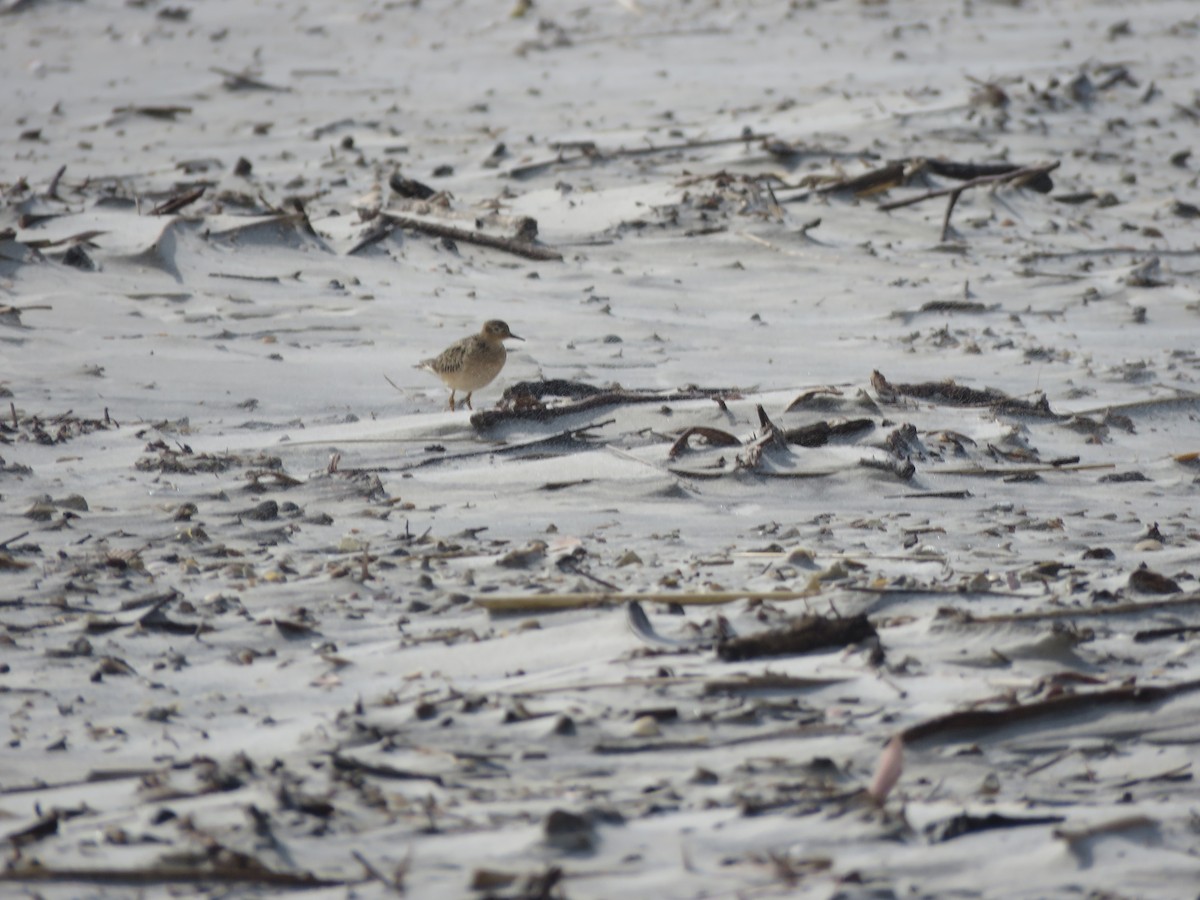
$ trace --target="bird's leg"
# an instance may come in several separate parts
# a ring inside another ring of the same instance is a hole
[[[473,410],[473,407],[471,403],[471,393],[469,392],[466,397],[466,404],[467,408]]]
[[[450,395],[449,404],[449,410],[454,412],[456,408],[455,399],[455,392],[456,391],[452,390]]]

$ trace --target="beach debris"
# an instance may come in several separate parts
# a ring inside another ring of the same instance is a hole
[[[516,179],[526,179],[562,166],[573,167],[580,163],[595,165],[621,158],[644,157],[663,155],[681,155],[687,152],[733,144],[748,144],[768,140],[772,135],[745,128],[740,135],[731,137],[617,148],[606,150],[599,148],[593,141],[560,142],[551,144],[550,149],[558,151],[558,155],[551,159],[523,164],[507,170],[501,174]]]
[[[687,452],[691,451],[690,441],[694,436],[702,439],[706,447],[715,447],[741,446],[741,441],[733,435],[723,430],[705,426],[692,426],[683,431],[668,450],[667,458],[673,460]]]
[[[688,387],[673,391],[635,390],[618,387],[598,389],[591,385],[558,380],[539,382],[521,382],[506,389],[498,409],[476,411],[471,418],[471,423],[477,430],[485,430],[510,422],[544,422],[563,417],[615,406],[650,403],[668,403],[702,399],[729,398],[741,396],[737,389],[713,389]],[[565,397],[571,402],[550,405],[545,402],[546,397]]]
[[[1034,402],[1014,398],[994,389],[976,389],[963,386],[952,381],[903,384],[893,384],[876,369],[871,376],[871,383],[882,403],[897,404],[900,397],[910,397],[937,404],[960,407],[989,407],[993,412],[1017,415],[1027,415],[1039,418],[1061,418],[1050,409],[1048,399],[1044,393]]]
[[[903,739],[899,736],[894,736],[889,741],[882,752],[878,761],[867,793],[876,804],[882,805],[903,774]]]
[[[1020,167],[1014,167],[1003,171],[983,170],[984,174],[975,174],[958,186],[930,190],[918,196],[884,203],[879,206],[880,211],[890,211],[938,197],[947,196],[948,200],[943,219],[940,241],[946,242],[951,232],[951,216],[959,199],[964,192],[977,187],[1007,185],[1019,188],[1028,187],[1043,194],[1053,189],[1048,174],[1061,166],[1059,161]],[[945,170],[940,174],[949,174]]]
[[[290,92],[292,88],[284,86],[279,86],[268,83],[251,74],[249,69],[237,72],[219,67],[210,67],[210,71],[222,76],[224,88],[229,91],[255,90],[270,92]]]
[[[160,203],[151,210],[149,214],[154,215],[168,215],[173,214],[199,200],[207,190],[207,186],[202,186],[176,195]]]
[[[723,616],[719,616],[712,622],[696,627],[693,633],[684,637],[673,637],[664,635],[654,628],[647,615],[641,602],[637,600],[632,600],[625,604],[627,621],[631,630],[640,640],[650,645],[683,650],[698,649],[715,645],[721,641],[733,637],[734,633],[730,624]]]
[[[1152,570],[1144,562],[1128,576],[1128,584],[1131,589],[1139,593],[1150,594],[1169,594],[1178,593],[1183,590],[1177,581]]]
[[[766,657],[795,655],[845,647],[878,638],[878,634],[866,615],[861,614],[844,618],[807,615],[792,620],[780,628],[775,628],[756,634],[735,637],[719,641],[716,654],[723,660],[729,662]]]
[[[537,241],[535,237],[531,237],[529,225],[523,224],[515,236],[508,237],[428,219],[382,211],[374,218],[374,224],[367,234],[349,249],[345,255],[352,256],[365,248],[385,238],[398,228],[430,235],[447,241],[468,243],[539,261],[563,261],[562,253]],[[532,231],[536,236],[536,226]]]
[[[994,732],[1017,725],[1046,728],[1061,726],[1067,716],[1078,713],[1098,713],[1102,715],[1108,710],[1130,707],[1144,707],[1151,711],[1166,700],[1200,690],[1200,679],[1171,684],[1139,686],[1135,684],[1102,690],[1062,693],[1028,703],[1011,705],[997,709],[975,708],[950,713],[908,727],[901,734],[906,744],[953,743],[986,738]]]
[[[542,827],[545,843],[550,847],[559,851],[572,854],[586,853],[594,850],[599,837],[597,833],[593,817],[587,814],[581,814],[558,808],[550,811],[543,820]]]
[[[1066,817],[1058,815],[1028,816],[1014,816],[993,812],[983,815],[978,815],[964,812],[951,818],[932,823],[925,827],[924,832],[931,842],[940,843],[977,833],[994,830],[1058,824],[1066,821]]]

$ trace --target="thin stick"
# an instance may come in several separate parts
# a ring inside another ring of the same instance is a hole
[[[530,259],[545,261],[562,261],[562,254],[550,247],[527,240],[501,237],[445,224],[417,219],[383,212],[380,218],[396,227],[409,229],[439,237],[460,241],[499,250]]]
[[[786,601],[815,597],[820,591],[807,589],[798,591],[768,591],[762,590],[695,592],[658,592],[639,594],[630,594],[614,592],[580,593],[558,593],[476,597],[474,603],[492,613],[563,610],[633,602],[705,606],[724,604],[741,600],[767,600]]]
[[[930,468],[923,471],[929,475],[945,475],[995,477],[1032,474],[1046,472],[1075,472],[1108,469],[1113,469],[1118,466],[1114,463],[1096,463],[1058,466],[1051,465],[1016,467],[1005,469],[995,469],[979,467],[971,468],[947,469]]]
[[[320,879],[309,873],[294,874],[249,866],[188,867],[184,866],[159,866],[130,869],[104,868],[54,868],[43,866],[34,866],[0,871],[0,883],[40,882],[44,883],[79,882],[114,885],[130,885],[201,884],[205,883],[234,884],[243,883],[309,889],[324,887],[346,887],[356,883],[348,880]]]
[[[946,739],[967,732],[976,740],[983,733],[1045,717],[1057,719],[1066,714],[1118,706],[1155,704],[1200,689],[1200,679],[1163,686],[1128,686],[1088,693],[1068,694],[1027,704],[997,709],[970,709],[954,712],[918,723],[901,732],[902,739],[907,743],[935,738]]]
[[[1111,412],[1124,411],[1165,406],[1192,404],[1200,402],[1200,394],[1193,393],[1176,387],[1170,387],[1178,392],[1178,396],[1132,401],[1073,412],[1073,416],[1086,416],[1104,414]]]
[[[1085,248],[1068,251],[1035,251],[1022,255],[1017,259],[1021,262],[1029,262],[1041,259],[1065,259],[1078,256],[1101,256],[1113,254],[1124,254],[1166,257],[1184,257],[1200,255],[1200,247],[1189,249],[1175,249],[1143,248],[1128,246],[1110,246],[1106,247]]]
[[[596,160],[601,161],[625,157],[636,157],[714,147],[725,145],[765,140],[771,137],[771,133],[744,133],[735,137],[713,139],[629,148],[623,147],[608,151],[601,151],[590,143],[582,145],[582,152],[572,156],[565,156],[561,153],[553,159],[530,163],[515,167],[503,174],[518,179],[530,176],[550,167],[586,160]]]
[[[53,177],[47,189],[45,196],[51,199],[60,199],[57,192],[59,183],[67,167],[64,163],[57,171]]]
[[[998,174],[980,176],[956,186],[931,190],[923,194],[883,204],[878,207],[881,211],[888,211],[916,204],[926,200],[943,196],[959,194],[965,190],[982,185],[1009,182],[1048,173],[1058,168],[1061,162],[1055,162],[1030,166]]]
[[[977,617],[967,614],[955,624],[968,625],[978,625],[1001,624],[1071,618],[1085,618],[1135,614],[1153,610],[1172,609],[1200,605],[1200,592],[1193,592],[1180,596],[1145,602],[1130,602],[1086,608],[1058,608],[1049,610],[990,615]]]

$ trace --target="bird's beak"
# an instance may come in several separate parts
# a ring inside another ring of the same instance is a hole
[[[510,338],[516,339],[522,341],[526,340],[522,337],[510,332],[508,336]]]

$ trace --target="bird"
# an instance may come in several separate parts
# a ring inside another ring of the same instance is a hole
[[[500,372],[506,362],[507,354],[503,341],[510,338],[523,341],[523,338],[513,333],[504,321],[488,320],[478,333],[464,338],[454,343],[437,356],[420,362],[417,367],[437,375],[451,390],[449,405],[451,412],[456,409],[455,396],[458,391],[466,391],[465,403],[468,409],[473,409],[471,402],[472,393],[490,384]]]

